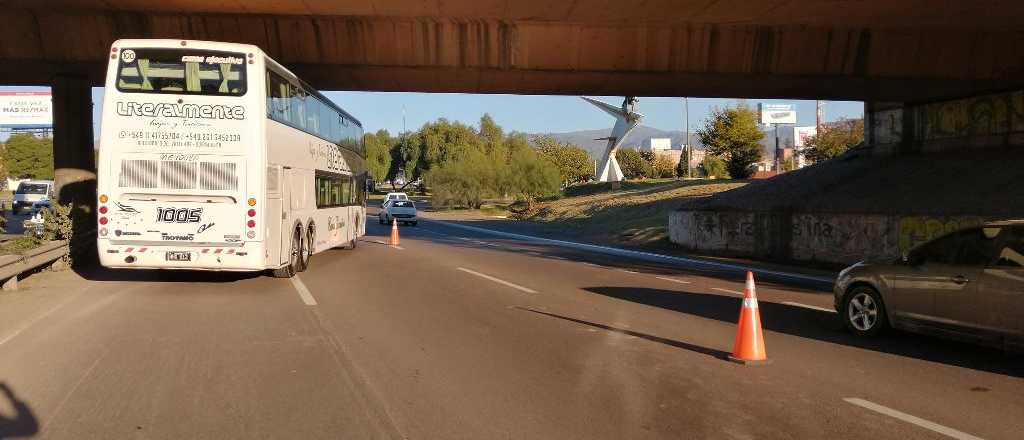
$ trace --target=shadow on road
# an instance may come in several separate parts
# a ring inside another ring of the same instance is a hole
[[[179,283],[188,282],[215,283],[230,283],[258,277],[266,276],[265,272],[226,272],[183,270],[120,269],[122,270],[104,268],[97,265],[91,265],[86,267],[76,267],[75,271],[82,277],[91,281],[127,281]]]
[[[894,331],[880,338],[867,338],[857,337],[845,331],[834,313],[813,310],[800,307],[761,301],[759,305],[762,324],[766,330],[816,340],[955,366],[1017,377],[1024,377],[1024,366],[1016,359],[998,350],[936,338]],[[737,320],[742,299],[709,294],[635,287],[590,287],[583,290],[606,296],[692,315],[731,323]]]
[[[615,327],[607,325],[569,317],[534,309],[516,306],[515,308],[521,310],[556,318],[601,329],[630,336],[634,336],[642,339],[692,351],[725,360],[729,353],[719,350],[684,342]]]
[[[6,383],[0,382],[0,396],[8,401],[10,405],[14,408],[14,414],[10,417],[6,414],[0,413],[0,440],[21,437],[25,437],[32,436],[39,432],[39,423],[28,405],[24,402],[18,399],[14,393]]]

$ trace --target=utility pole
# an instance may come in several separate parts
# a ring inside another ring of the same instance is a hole
[[[820,100],[816,100],[816,132],[821,129],[822,124],[824,119],[824,103]]]
[[[692,156],[692,147],[690,143],[689,117],[688,116],[688,97],[684,97],[684,109],[685,129],[684,148],[686,152],[687,170],[687,177],[692,178],[691,160]]]

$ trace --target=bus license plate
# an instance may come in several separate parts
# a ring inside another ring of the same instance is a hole
[[[184,251],[167,251],[166,254],[166,261],[191,261],[191,253]]]

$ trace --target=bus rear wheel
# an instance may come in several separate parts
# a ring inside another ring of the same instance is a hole
[[[304,271],[308,269],[314,249],[315,243],[315,228],[312,224],[307,228],[304,252],[301,254],[303,258],[302,258],[300,271]]]
[[[300,261],[303,250],[301,231],[302,230],[296,229],[292,237],[288,264],[280,268],[273,270],[273,276],[280,278],[289,278],[294,277],[299,270]]]

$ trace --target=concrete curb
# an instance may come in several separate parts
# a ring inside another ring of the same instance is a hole
[[[542,243],[591,252],[661,263],[685,264],[689,267],[707,268],[740,272],[752,271],[757,275],[769,275],[779,278],[811,282],[831,288],[834,282],[833,278],[822,277],[811,275],[771,270],[756,267],[674,256],[590,244],[573,242],[512,233],[459,224],[443,220],[429,219],[421,217],[421,221],[434,222],[446,226],[511,238]]]

